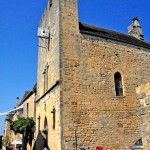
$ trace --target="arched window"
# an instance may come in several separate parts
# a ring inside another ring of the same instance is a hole
[[[114,79],[115,85],[116,96],[123,96],[123,92],[122,81],[121,74],[118,72],[117,71],[114,75]]]

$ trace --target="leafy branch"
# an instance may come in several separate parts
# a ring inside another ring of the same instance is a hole
[[[13,122],[13,130],[16,135],[18,133],[23,134],[24,131],[31,130],[34,126],[35,123],[34,122],[33,118],[19,118],[19,119]]]

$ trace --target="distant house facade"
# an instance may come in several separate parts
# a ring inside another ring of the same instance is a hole
[[[22,113],[24,118],[33,118],[34,121],[35,119],[35,108],[36,92],[36,84],[35,84],[32,90],[25,93],[20,104],[21,105],[23,105],[23,113]],[[31,139],[32,140],[28,142],[27,145],[27,150],[30,150],[34,148],[35,141],[34,138],[34,134],[33,134]]]
[[[14,148],[18,146],[16,145],[22,145],[16,143],[22,143],[22,134],[15,134],[12,128],[13,126],[13,122],[19,119],[20,118],[33,118],[34,121],[35,115],[35,106],[34,104],[36,96],[36,84],[31,91],[27,91],[25,92],[23,97],[21,101],[22,102],[19,102],[19,98],[17,98],[16,103],[16,108],[17,108],[21,107],[21,108],[17,110],[11,112],[6,116],[5,123],[5,127],[4,138],[7,137],[8,139],[8,146],[12,145]],[[27,150],[29,150],[33,149],[34,145],[34,139],[31,139],[33,140],[29,142],[31,143],[27,143]],[[20,106],[24,106],[22,107]],[[15,143],[17,144],[14,144]]]
[[[4,138],[5,139],[7,139],[7,142],[5,146],[10,146],[12,142],[16,140],[20,140],[20,141],[22,140],[22,136],[19,134],[14,134],[14,132],[12,130],[12,123],[17,120],[18,120],[18,118],[22,117],[22,113],[23,109],[19,109],[18,111],[14,111],[14,110],[10,112],[10,113],[6,115],[5,123]],[[16,103],[16,107],[14,109],[18,107],[19,107],[19,99],[17,96]]]
[[[140,124],[140,118],[138,115],[138,105],[137,105],[135,88],[141,84],[149,82],[150,68],[150,43],[144,41],[141,27],[137,17],[132,20],[133,21],[131,25],[128,29],[128,35],[78,22],[78,15],[77,0],[68,1],[56,0],[54,1],[49,1],[40,23],[39,39],[38,62],[37,87],[36,110],[36,149],[42,149],[45,147],[52,150],[67,150],[78,149],[93,150],[97,147],[102,146],[104,150],[121,150],[119,149],[127,150],[133,146],[141,137]]]

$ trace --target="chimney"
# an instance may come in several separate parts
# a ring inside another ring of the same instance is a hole
[[[135,37],[136,38],[141,40],[145,40],[144,39],[143,37],[144,37],[142,33],[142,29],[139,23],[139,18],[137,17],[134,18],[130,20],[132,20],[132,24],[128,27],[128,34]]]
[[[16,108],[19,107],[19,97],[17,97],[16,100]]]

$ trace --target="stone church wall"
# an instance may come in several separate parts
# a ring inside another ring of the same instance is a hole
[[[77,133],[77,142],[78,148],[92,149],[96,149],[97,146],[103,146],[104,149],[111,150],[122,150],[128,149],[132,146],[141,138],[140,131],[140,119],[138,115],[138,109],[136,99],[136,95],[135,88],[141,84],[148,82],[149,78],[150,62],[148,58],[150,57],[150,53],[144,49],[131,45],[85,35],[82,34],[81,36],[79,55],[73,55],[78,61],[75,67],[73,62],[71,72],[77,71],[77,73],[66,75],[65,79],[68,84],[65,85],[65,90],[63,95],[65,95],[65,118],[63,118],[66,122],[64,130],[66,131],[66,135],[65,139],[70,139],[65,142],[67,149],[71,150],[71,146],[75,143],[75,138],[74,129]],[[124,94],[123,96],[116,96],[115,90],[114,79],[114,74],[120,71],[122,78]],[[66,58],[64,64],[70,63]],[[67,65],[64,69],[68,69]]]
[[[77,0],[54,0],[50,9],[48,5],[41,22],[40,26],[48,27],[50,31],[50,40],[49,50],[42,48],[43,44],[47,42],[39,38],[38,70],[37,89],[36,116],[36,123],[37,149],[40,145],[40,141],[45,138],[42,131],[45,129],[45,118],[47,118],[48,132],[48,145],[51,150],[69,150],[85,148],[87,150],[94,150],[98,146],[103,146],[104,150],[128,150],[141,137],[140,132],[140,118],[138,115],[138,111],[135,88],[143,83],[147,83],[149,80],[150,68],[150,55],[149,50],[136,46],[98,37],[80,33],[79,28],[77,4]],[[122,75],[123,96],[116,96],[114,81],[114,75],[117,71]],[[60,80],[60,84],[58,85],[52,90],[44,92],[43,83],[44,83],[43,74],[46,65],[49,69],[48,73],[48,90],[55,85],[56,81]],[[56,110],[56,129],[52,129],[53,120],[51,112],[54,106]]]

